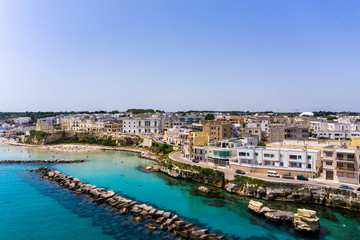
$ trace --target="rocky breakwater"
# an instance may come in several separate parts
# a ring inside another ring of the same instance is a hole
[[[342,208],[354,211],[360,211],[360,199],[357,193],[345,190],[335,188],[312,186],[299,184],[283,183],[269,182],[244,176],[238,176],[235,180],[227,183],[224,188],[227,192],[236,194],[241,196],[267,200],[302,203],[311,203],[333,207]]]
[[[155,208],[145,204],[140,204],[136,201],[125,198],[117,194],[111,190],[107,191],[103,188],[100,188],[94,185],[84,183],[80,180],[71,176],[68,176],[58,171],[54,171],[47,167],[41,167],[43,168],[27,169],[30,171],[40,173],[42,178],[48,179],[80,195],[83,194],[89,197],[93,201],[99,204],[108,204],[114,211],[118,211],[122,214],[130,214],[134,217],[135,221],[139,221],[143,220],[150,223],[148,226],[149,230],[162,229],[160,230],[171,232],[175,235],[185,239],[191,239],[195,240],[202,239],[206,240],[207,239],[226,239],[225,236],[220,236],[214,233],[209,233],[209,229],[200,229],[196,227],[191,223],[183,220],[178,216],[174,215],[170,212]]]
[[[37,163],[52,164],[56,164],[60,163],[63,164],[80,163],[86,161],[84,160],[75,160],[61,159],[57,159],[55,160],[4,160],[0,161],[0,164],[32,164]]]
[[[270,220],[277,223],[286,224],[292,226],[296,230],[300,232],[314,234],[318,234],[320,228],[319,223],[319,219],[316,215],[315,211],[304,209],[298,209],[297,213],[289,211],[284,211],[273,209],[267,207],[262,203],[254,200],[250,200],[248,207],[248,209],[260,215],[264,216]]]

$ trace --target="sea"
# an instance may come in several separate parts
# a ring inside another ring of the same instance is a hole
[[[0,160],[39,160],[62,159],[85,159],[84,163],[66,164],[6,164],[0,165],[0,240],[74,239],[78,240],[121,239],[178,239],[179,237],[160,230],[149,230],[147,221],[135,221],[131,215],[123,215],[105,205],[97,205],[83,195],[77,195],[25,169],[47,166],[80,179],[87,183],[106,188],[126,197],[173,213],[201,228],[208,228],[212,231],[232,239],[267,239],[271,240],[282,239],[360,239],[360,213],[351,211],[309,204],[297,204],[282,202],[270,202],[262,201],[271,208],[296,211],[299,207],[316,210],[319,218],[321,227],[319,237],[306,236],[295,232],[291,227],[276,224],[247,210],[249,199],[231,194],[217,188],[210,188],[214,191],[209,195],[203,195],[196,190],[201,184],[183,180],[172,178],[164,174],[145,171],[146,166],[153,164],[150,160],[138,158],[137,154],[120,151],[103,150],[82,152],[72,152],[58,151],[42,148],[0,145]]]

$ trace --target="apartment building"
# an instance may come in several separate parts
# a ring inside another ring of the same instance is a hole
[[[209,144],[205,157],[207,162],[211,164],[213,164],[217,166],[225,166],[223,167],[229,166],[230,162],[235,159],[237,158],[237,150],[241,145],[241,143],[237,142],[232,142],[224,140],[225,141],[219,141],[215,143]]]
[[[237,149],[237,156],[232,158],[230,162],[230,167],[234,169],[241,169],[255,173],[260,173],[265,174],[269,170],[275,170],[279,174],[290,173],[293,175],[302,174],[308,177],[316,177],[320,175],[321,159],[321,151],[313,149],[300,149],[278,148],[243,147]]]
[[[123,132],[125,133],[138,134],[157,134],[162,132],[161,123],[161,122],[160,118],[156,118],[150,117],[148,118],[144,118],[140,119],[140,118],[133,119],[129,118],[127,119],[123,119]]]
[[[31,120],[31,117],[21,117],[17,118],[14,118],[10,119],[13,120],[15,124],[20,125],[24,124],[28,124]]]
[[[216,119],[221,120],[222,123],[240,124],[243,124],[245,120],[243,119],[245,118],[242,118],[234,116],[223,116]]]
[[[36,125],[36,130],[39,131],[45,131],[52,130],[54,129],[53,125],[48,123],[49,122],[37,122]]]
[[[288,125],[282,124],[271,124],[270,127],[270,142],[281,142],[285,139],[308,139],[309,137],[308,126],[304,124],[292,124]]]
[[[75,131],[79,130],[80,120],[81,119],[75,118],[63,118],[61,121],[61,126],[62,130],[75,130]]]
[[[342,183],[359,184],[360,182],[359,170],[360,158],[360,148],[351,146],[336,146],[332,145],[327,147],[323,149],[323,170],[325,174],[325,178],[328,180],[333,180],[333,181]]]
[[[317,134],[317,138],[323,138],[339,140],[348,140],[352,138],[350,137],[359,137],[360,135],[360,131],[318,131]]]
[[[119,123],[105,123],[104,126],[106,132],[123,132],[123,125]]]
[[[205,134],[209,136],[210,140],[213,140],[218,141],[222,139],[228,139],[233,137],[233,124],[229,123],[222,123],[221,120],[203,120],[199,122],[202,126],[202,130]]]
[[[269,120],[265,119],[249,119],[247,125],[246,123],[246,128],[254,128],[259,129],[259,127],[264,134],[265,135],[269,134],[270,129],[269,126]]]

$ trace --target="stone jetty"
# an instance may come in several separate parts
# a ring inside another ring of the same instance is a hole
[[[84,194],[98,204],[108,204],[114,211],[118,211],[122,214],[131,214],[136,221],[143,220],[153,224],[149,228],[149,230],[162,229],[160,230],[170,232],[184,239],[201,240],[221,240],[227,238],[224,236],[220,236],[214,233],[209,233],[209,229],[201,229],[194,227],[192,223],[182,220],[179,216],[175,215],[170,212],[155,208],[145,204],[140,204],[136,201],[125,198],[117,194],[112,190],[107,191],[103,188],[98,187],[94,185],[84,183],[79,179],[72,176],[68,176],[56,170],[52,170],[47,167],[40,167],[42,168],[28,169],[28,171],[40,173],[42,178],[48,179],[78,194]]]
[[[316,215],[315,211],[304,209],[298,209],[297,213],[289,211],[284,211],[273,209],[267,207],[262,203],[254,200],[250,200],[248,207],[248,209],[260,215],[262,215],[274,222],[287,224],[293,226],[297,231],[305,233],[318,234],[320,228],[319,223],[319,219]]]
[[[4,160],[0,161],[0,164],[31,164],[38,163],[51,164],[55,164],[59,163],[63,164],[80,163],[86,161],[84,160],[75,160],[61,159],[57,159],[55,160]]]

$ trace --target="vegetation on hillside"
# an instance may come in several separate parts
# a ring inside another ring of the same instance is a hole
[[[43,131],[31,130],[30,132],[30,136],[32,137],[36,137],[37,139],[41,139],[45,138],[48,134],[47,132]]]

